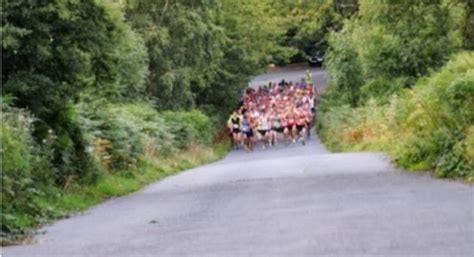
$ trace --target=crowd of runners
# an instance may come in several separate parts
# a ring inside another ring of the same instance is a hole
[[[260,144],[263,149],[283,143],[287,145],[291,143],[300,143],[304,145],[311,134],[311,128],[314,124],[315,108],[315,97],[317,93],[312,81],[311,75],[307,75],[307,79],[303,78],[300,83],[287,82],[283,80],[277,84],[272,82],[255,88],[251,87],[247,89],[241,102],[239,107],[230,115],[227,125],[232,138],[233,147],[236,149],[243,148],[248,151],[252,151],[256,144]]]

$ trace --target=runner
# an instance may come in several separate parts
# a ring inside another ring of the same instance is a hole
[[[294,107],[291,107],[287,110],[286,115],[287,125],[286,129],[286,133],[288,136],[288,140],[290,141],[292,140],[294,144],[296,142],[295,137],[295,129],[296,121],[295,116]]]
[[[272,109],[271,122],[272,130],[271,128],[270,137],[270,145],[277,145],[278,141],[278,135],[282,133],[283,133],[283,129],[281,125],[281,121],[280,116],[277,111],[276,108],[274,109]]]
[[[232,134],[233,142],[233,147],[236,149],[240,148],[239,147],[240,137],[240,130],[241,116],[239,115],[237,110],[234,110],[228,121],[228,125],[230,130]]]
[[[269,142],[269,132],[270,128],[269,123],[269,118],[265,110],[263,110],[258,119],[257,128],[259,140],[262,144],[262,148],[265,150]]]
[[[295,118],[296,116],[296,136],[295,136],[297,140],[302,142],[303,145],[305,145],[306,129],[307,124],[308,120],[308,116],[306,112],[304,110],[303,106],[300,106],[296,111]]]
[[[307,116],[306,128],[307,138],[310,139],[311,135],[311,128],[313,127],[314,119],[314,113],[311,108],[309,102],[306,102],[304,105],[304,110]]]
[[[251,114],[250,112],[249,118],[253,132],[254,130],[255,134],[258,134],[257,130],[258,120],[260,116],[260,114],[257,110],[255,106],[255,104],[253,104],[251,108]],[[258,135],[257,136],[254,135],[252,138],[252,144],[255,145],[257,141],[258,137]]]
[[[309,71],[311,70],[306,70],[306,84],[311,86],[312,84],[313,86],[313,76],[311,72]]]
[[[245,150],[249,151],[253,151],[253,139],[254,135],[252,127],[252,123],[251,120],[250,115],[247,111],[243,117],[243,119],[241,125],[241,129],[242,133],[243,143]]]
[[[285,111],[286,110],[282,108],[279,113],[280,120],[281,124],[281,129],[283,132],[284,143],[285,142],[289,142],[290,139],[289,134],[288,123],[287,116]]]

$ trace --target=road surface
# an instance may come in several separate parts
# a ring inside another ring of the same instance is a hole
[[[296,144],[248,153],[234,151],[221,161],[189,170],[151,185],[136,193],[107,201],[69,219],[62,220],[41,229],[33,244],[3,248],[3,257],[39,256],[52,257],[84,256],[91,257],[172,256],[343,256],[395,256],[399,257],[420,256],[474,256],[474,211],[473,186],[453,181],[434,179],[426,174],[401,171],[393,167],[387,157],[378,153],[331,153],[314,137],[306,146]],[[274,78],[286,73],[272,73],[269,77]],[[319,72],[317,80],[323,79],[324,73]]]
[[[324,70],[320,68],[310,67],[304,63],[300,64],[295,64],[290,67],[286,68],[277,68],[279,67],[269,69],[267,73],[255,77],[249,82],[249,86],[256,87],[254,86],[266,85],[270,82],[275,83],[279,83],[283,79],[288,82],[298,83],[301,82],[301,79],[306,77],[306,71],[310,71],[313,77],[313,81],[317,88],[318,92],[323,92],[327,84],[327,78]]]

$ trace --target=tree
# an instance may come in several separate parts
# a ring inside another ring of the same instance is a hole
[[[161,109],[172,109],[189,108],[196,106],[215,111],[226,111],[236,104],[236,99],[247,84],[248,79],[260,71],[267,64],[273,62],[274,58],[286,59],[293,53],[291,48],[279,46],[278,39],[285,31],[279,27],[281,19],[272,15],[270,1],[229,0],[215,1],[141,1],[128,1],[126,8],[127,19],[144,39],[147,47],[150,61],[147,91],[156,101],[156,106]]]
[[[216,73],[216,80],[211,86],[206,88],[198,94],[198,103],[214,110],[223,110],[226,114],[230,109],[235,107],[244,90],[248,85],[249,79],[263,70],[264,67],[268,64],[281,59],[288,60],[295,52],[293,48],[282,46],[279,44],[279,40],[285,32],[282,22],[285,22],[279,16],[275,16],[271,7],[270,1],[234,0],[222,0],[222,4],[214,16],[216,24],[222,29],[224,37],[221,47],[223,55]]]
[[[127,19],[138,33],[143,36],[148,52],[150,62],[147,89],[148,93],[156,100],[157,107],[164,109],[173,109],[194,106],[197,91],[208,86],[214,78],[215,69],[222,53],[219,47],[222,40],[222,33],[212,22],[213,4],[206,1],[175,1],[171,2],[165,1],[130,1],[126,7],[126,15]]]
[[[139,67],[134,70],[126,58],[136,52],[124,42],[134,36],[126,37],[130,31],[123,27],[120,28],[104,7],[93,0],[76,1],[72,0],[38,1],[19,0],[2,2],[2,72],[3,94],[13,95],[15,106],[28,109],[37,117],[34,133],[36,140],[40,142],[49,135],[49,131],[53,130],[57,136],[54,142],[54,171],[57,182],[62,184],[70,177],[90,178],[94,173],[92,161],[86,150],[87,145],[72,105],[80,99],[81,94],[87,91],[98,93],[103,96],[114,94],[123,94],[124,92],[114,93],[126,84],[139,84],[142,79],[140,73],[144,73]],[[137,58],[143,60],[144,56]]]
[[[94,84],[109,80],[115,75],[111,73],[113,63],[105,50],[113,25],[105,17],[104,9],[98,6],[92,0],[80,1],[54,1],[50,2],[21,0],[4,2],[2,17],[2,48],[3,54],[2,81],[4,85],[4,93],[15,95],[17,106],[30,108],[38,117],[45,118],[61,110],[68,101],[76,98],[83,89]]]
[[[465,41],[464,46],[465,48],[470,50],[474,50],[474,1],[470,0],[465,0],[466,4],[466,20],[464,30],[464,35]]]
[[[318,0],[314,1],[302,0],[298,1],[286,0],[271,0],[275,10],[275,14],[284,18],[284,26],[286,33],[280,42],[282,45],[296,48],[298,52],[290,58],[292,62],[300,62],[305,60],[307,56],[317,53],[324,54],[328,48],[328,37],[330,31],[337,31],[341,29],[343,20],[349,18],[358,11],[358,0]]]
[[[462,40],[461,32],[462,16],[464,4],[441,0],[437,2],[420,0],[414,1],[381,2],[376,0],[359,0],[359,13],[344,22],[344,29],[333,37],[331,48],[332,53],[327,63],[330,73],[339,74],[338,76],[350,78],[350,74],[343,76],[339,73],[350,72],[355,72],[351,69],[344,69],[340,62],[339,54],[344,47],[356,52],[352,55],[358,61],[349,61],[358,63],[361,67],[358,72],[364,81],[364,86],[359,87],[363,100],[373,97],[384,99],[399,89],[412,85],[417,78],[427,73],[430,69],[442,66],[448,59],[450,55],[460,49]],[[352,95],[353,90],[346,93]]]

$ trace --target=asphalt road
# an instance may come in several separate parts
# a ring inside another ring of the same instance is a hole
[[[109,200],[92,208],[84,213],[55,223],[41,229],[33,244],[3,248],[3,257],[33,256],[58,257],[78,256],[97,257],[164,256],[355,256],[395,256],[399,257],[420,256],[474,256],[474,187],[460,182],[435,179],[426,174],[401,171],[394,168],[387,157],[378,153],[329,153],[317,139],[313,139],[305,146],[294,144],[249,153],[234,151],[221,161],[189,170],[151,185],[136,193],[127,196]]]
[[[295,64],[290,67],[284,68],[275,68],[271,69],[266,73],[255,77],[249,82],[249,86],[253,86],[253,87],[261,85],[268,85],[269,82],[275,83],[279,83],[283,79],[288,82],[291,81],[295,83],[301,82],[301,79],[306,77],[306,71],[308,70],[312,73],[313,77],[313,82],[317,88],[318,92],[322,92],[326,88],[327,82],[327,78],[324,70],[320,68],[310,67],[304,63],[299,64]]]

